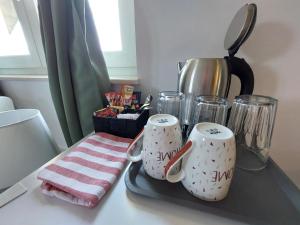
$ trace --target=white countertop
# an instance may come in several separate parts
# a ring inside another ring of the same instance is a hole
[[[137,224],[150,225],[177,225],[181,224],[190,225],[194,224],[201,225],[231,225],[244,224],[239,222],[230,220],[225,218],[169,203],[137,196],[127,191],[124,181],[125,170],[108,194],[102,200],[97,207],[91,209],[71,204],[55,198],[52,198],[41,193],[40,187],[41,181],[36,178],[39,171],[46,165],[63,156],[68,150],[46,164],[42,167],[25,178],[20,182],[29,189],[25,194],[4,206],[0,210],[0,224],[15,225],[60,225],[65,224],[80,225],[87,224],[108,225],[112,224],[133,225]]]

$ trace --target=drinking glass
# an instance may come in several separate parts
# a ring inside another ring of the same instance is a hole
[[[271,97],[255,95],[242,95],[235,98],[231,111],[228,126],[235,134],[237,146],[237,167],[247,170],[254,171],[260,170],[266,167],[269,156],[269,152],[277,108],[277,100]]]
[[[182,102],[181,115],[181,121],[183,125],[188,126],[190,125],[192,121],[193,109],[194,100],[195,96],[192,94],[185,94],[183,104]]]
[[[227,115],[229,107],[229,102],[224,98],[216,96],[211,96],[207,95],[209,96],[198,96],[194,98],[193,106],[192,107],[192,111],[191,122],[188,128],[187,134],[189,134],[193,128],[195,124],[203,122],[208,122],[217,123],[223,125],[227,124],[226,123]]]
[[[159,96],[157,104],[157,112],[160,114],[168,114],[172,115],[176,117],[181,121],[181,109],[183,104],[184,98],[184,94],[180,92],[174,91],[163,91],[159,93]]]

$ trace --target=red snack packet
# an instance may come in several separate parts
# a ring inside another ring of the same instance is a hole
[[[118,113],[117,110],[113,109],[109,107],[102,109],[95,112],[95,116],[100,117],[104,117],[108,118],[106,117],[116,118]]]
[[[121,89],[121,93],[123,106],[131,106],[132,99],[132,95],[133,93],[134,87],[129,85],[123,85]]]
[[[114,93],[115,92],[108,92],[106,93],[105,94],[106,98],[109,103],[110,107],[111,106],[113,105]]]
[[[109,103],[110,106],[123,106],[123,103],[121,94],[116,92],[108,92],[106,93],[105,94],[106,98]]]

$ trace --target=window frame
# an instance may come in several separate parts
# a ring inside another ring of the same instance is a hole
[[[21,23],[30,54],[29,56],[8,56],[0,57],[0,80],[3,79],[47,79],[48,75],[43,47],[40,33],[39,20],[34,0],[12,0],[20,22]],[[130,83],[138,83],[136,60],[136,44],[135,31],[134,8],[134,0],[118,0],[121,35],[123,48],[121,52],[103,52],[104,57],[108,71],[110,80],[114,83],[121,83],[125,82]]]
[[[136,38],[135,34],[134,5],[134,0],[118,0],[119,8],[120,27],[121,31],[122,45],[123,49],[119,52],[107,52],[103,51],[103,53],[106,63],[109,74],[111,78],[119,79],[123,77],[127,79],[137,79],[137,74],[136,51]]]
[[[0,57],[0,76],[6,75],[10,76],[15,75],[33,75],[37,74],[42,75],[47,75],[46,62],[43,50],[42,42],[39,29],[39,24],[37,12],[33,0],[12,0],[22,28],[30,54],[31,55],[3,56]]]

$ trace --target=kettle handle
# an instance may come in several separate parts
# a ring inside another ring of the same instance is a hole
[[[227,62],[229,64],[231,73],[238,77],[240,79],[241,85],[240,95],[247,94],[251,94],[253,93],[254,85],[254,75],[252,70],[249,64],[243,59],[236,57],[228,57],[229,56],[225,57],[225,59]]]

